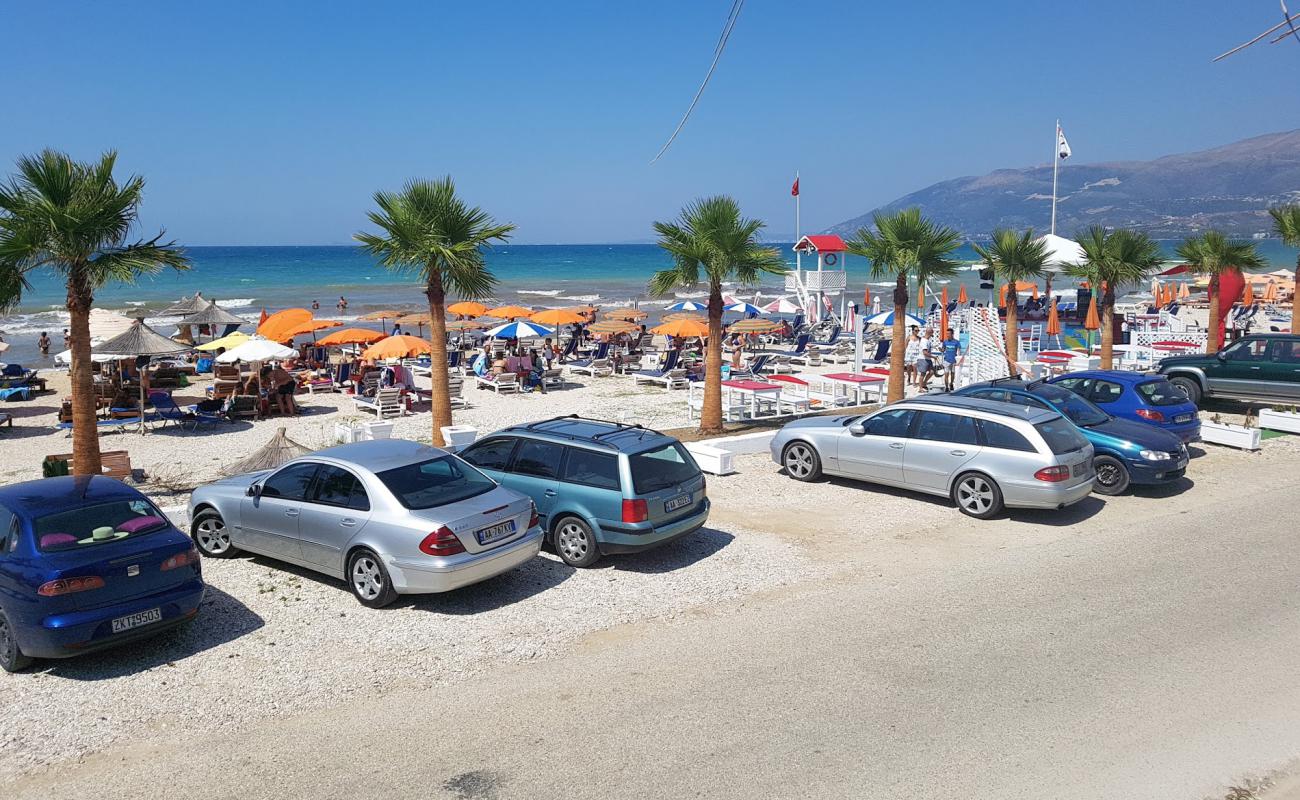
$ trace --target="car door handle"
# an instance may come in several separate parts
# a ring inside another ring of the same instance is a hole
[[[958,456],[958,457],[966,455],[966,451],[962,450],[950,450],[950,455],[954,456]]]
[[[1251,366],[1250,369],[1254,371],[1258,371],[1262,368],[1259,366]]]
[[[284,513],[289,517],[295,517],[299,516],[299,510],[295,509],[286,509]]]
[[[557,495],[557,492],[554,490],[545,490],[544,495],[548,497],[553,497]]]
[[[351,527],[357,525],[356,520],[349,518],[345,518],[340,521],[341,526]]]
[[[904,445],[903,443],[896,442],[889,444],[890,448],[895,449],[903,449]]]

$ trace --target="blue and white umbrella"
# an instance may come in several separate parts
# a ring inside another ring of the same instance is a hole
[[[746,302],[737,302],[724,307],[724,311],[734,313],[738,313],[747,315],[751,314],[756,315],[763,313],[763,309]]]
[[[866,323],[889,327],[894,324],[894,310],[877,314],[868,318]],[[906,326],[922,326],[926,324],[924,320],[912,314],[905,314],[904,321]]]
[[[507,323],[487,331],[487,336],[496,338],[513,339],[533,338],[550,336],[554,335],[554,330],[526,320],[520,320]]]
[[[707,311],[707,304],[701,303],[691,300],[684,300],[667,306],[667,311],[688,311],[692,312],[699,311]]]

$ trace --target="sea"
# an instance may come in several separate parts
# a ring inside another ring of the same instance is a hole
[[[192,268],[183,272],[167,271],[132,284],[108,284],[96,293],[95,306],[124,313],[144,309],[148,323],[169,334],[175,321],[148,315],[198,291],[233,313],[255,322],[263,309],[270,311],[319,303],[318,317],[351,321],[370,312],[388,308],[419,310],[426,308],[421,286],[413,275],[388,271],[355,246],[243,246],[239,247],[188,247]],[[591,304],[604,309],[635,306],[652,313],[680,300],[705,298],[704,289],[681,289],[666,297],[651,297],[646,286],[652,273],[672,266],[668,256],[655,244],[573,244],[567,245],[513,245],[491,249],[486,256],[487,267],[499,281],[491,301],[543,308]],[[52,354],[62,349],[62,331],[67,327],[66,290],[51,270],[40,270],[30,276],[31,285],[18,308],[0,317],[0,335],[10,346],[0,360],[34,367],[51,366],[51,358],[41,358],[36,343],[42,330],[53,340]],[[865,259],[848,255],[844,262],[853,299],[865,288],[878,295],[893,283],[872,277]],[[761,304],[784,294],[782,278],[769,276],[756,287],[729,286],[734,295]],[[1258,247],[1274,268],[1296,266],[1297,251],[1276,240],[1261,240]],[[948,282],[931,282],[933,291],[947,285],[953,297],[963,284],[973,298],[980,297],[977,271],[969,266]],[[977,256],[967,244],[955,256],[972,266]],[[792,243],[773,243],[794,267]],[[1172,261],[1177,241],[1161,243]],[[1058,277],[1053,286],[1068,289],[1070,280]],[[336,309],[340,296],[348,299],[345,313]],[[804,267],[815,266],[815,259],[804,258]]]

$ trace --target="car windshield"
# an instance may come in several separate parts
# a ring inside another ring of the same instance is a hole
[[[46,552],[77,550],[144,535],[166,528],[171,523],[151,502],[141,498],[100,503],[38,517],[34,522],[35,537],[39,550]]]
[[[448,455],[377,473],[379,479],[407,509],[427,509],[454,503],[488,492],[496,486],[494,481],[465,462],[453,456]]]
[[[700,474],[699,468],[686,450],[677,441],[631,455],[629,459],[635,492],[640,495],[675,486],[696,477]]]
[[[1089,401],[1071,391],[1050,385],[1041,385],[1032,389],[1033,394],[1046,400],[1075,424],[1081,427],[1089,427],[1103,423],[1110,419],[1109,415]]]
[[[1138,384],[1135,389],[1145,402],[1153,406],[1163,406],[1180,405],[1188,402],[1185,393],[1166,380],[1160,379]]]

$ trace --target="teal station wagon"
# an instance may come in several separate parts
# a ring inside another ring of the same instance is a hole
[[[643,427],[568,416],[502,429],[467,447],[458,455],[507,487],[533,498],[543,527],[561,559],[575,567],[589,567],[604,554],[636,552],[661,545],[694,532],[706,523],[710,506],[702,473],[688,451],[674,438]]]

